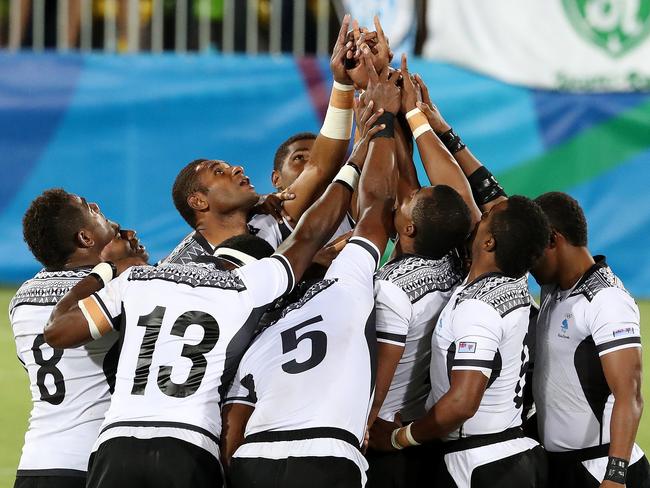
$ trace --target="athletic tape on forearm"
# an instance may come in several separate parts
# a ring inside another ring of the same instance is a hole
[[[401,428],[397,428],[399,429],[394,429],[391,434],[391,444],[396,450],[400,450],[404,449],[404,446],[400,445],[396,438],[398,433]]]
[[[412,423],[406,427],[405,431],[405,435],[408,442],[411,446],[418,446],[421,444],[415,440],[412,435],[411,430]]]
[[[333,181],[340,183],[349,188],[351,192],[355,191],[357,187],[361,172],[357,165],[353,163],[348,163],[342,167],[339,172],[336,176]]]
[[[425,114],[418,108],[414,108],[414,109],[406,113],[406,117],[414,137],[416,141],[419,136],[432,129]]]
[[[113,266],[107,262],[103,262],[98,264],[91,270],[90,274],[94,274],[100,278],[103,286],[110,282],[114,277],[114,271]]]
[[[324,136],[333,139],[342,140],[346,140],[350,139],[352,131],[353,119],[354,88],[352,85],[344,85],[335,81],[334,82],[328,108],[320,133]]]

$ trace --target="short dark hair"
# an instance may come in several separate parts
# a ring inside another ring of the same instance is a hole
[[[196,225],[196,218],[194,210],[190,206],[187,201],[189,196],[193,193],[199,191],[205,192],[208,190],[201,186],[199,175],[196,169],[199,164],[210,160],[201,158],[192,161],[183,168],[178,174],[174,182],[172,190],[172,196],[175,207],[186,222],[194,229]]]
[[[552,228],[556,230],[564,236],[572,246],[586,247],[588,242],[588,231],[587,222],[584,213],[577,200],[565,193],[561,192],[548,192],[537,197],[535,201],[542,209],[546,215]]]
[[[76,235],[84,225],[84,216],[81,208],[74,204],[73,195],[60,188],[56,188],[45,191],[31,202],[23,218],[23,237],[34,257],[48,269],[53,270],[62,269],[68,259],[77,248]]]
[[[267,241],[260,237],[250,234],[242,234],[227,239],[216,247],[215,251],[221,248],[230,248],[242,252],[259,260],[270,256],[274,253],[274,249]]]
[[[317,137],[317,135],[311,132],[301,132],[291,136],[287,139],[280,145],[276,151],[274,158],[274,162],[273,169],[276,171],[281,171],[284,160],[288,153],[288,149],[290,145],[297,141],[302,140],[315,140]]]
[[[523,276],[535,263],[542,255],[550,240],[550,227],[547,219],[540,206],[530,199],[519,195],[513,195],[507,201],[507,207],[494,215],[490,230],[496,242],[495,249],[495,259],[498,267],[507,277],[516,278]]]
[[[454,248],[463,244],[471,229],[471,217],[469,208],[459,193],[451,187],[446,185],[435,185],[430,195],[420,196],[415,203],[412,212],[411,218],[416,228],[416,232],[414,240],[414,249],[417,254],[439,260]]]

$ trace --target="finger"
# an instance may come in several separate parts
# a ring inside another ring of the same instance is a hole
[[[294,220],[284,209],[284,207],[281,212],[281,216],[288,222],[294,222]]]
[[[431,100],[429,94],[428,88],[419,74],[415,74],[416,80],[420,87],[422,94],[423,101],[427,102],[425,103],[430,103]]]
[[[375,83],[379,80],[379,76],[375,68],[369,48],[365,44],[362,50],[362,58],[369,76],[369,79]]]
[[[291,200],[295,199],[295,194],[290,192],[285,192],[287,191],[283,192],[279,195],[280,200],[284,201],[287,200]]]
[[[373,100],[368,104],[369,105],[365,107],[360,119],[358,122],[361,125],[365,125],[367,120],[371,116],[373,112],[372,107],[374,104]]]
[[[386,128],[385,124],[381,124],[371,128],[368,132],[366,136],[367,138],[371,138],[377,133]]]
[[[429,118],[434,116],[433,112],[429,106],[426,103],[422,102],[418,102],[416,105],[425,115],[428,119]]]
[[[345,43],[345,39],[349,28],[350,14],[345,14],[343,18],[336,43],[337,46],[341,46]]]
[[[368,131],[370,130],[375,123],[384,112],[384,108],[380,108],[373,114],[369,117],[365,124],[366,127]]]
[[[401,59],[401,71],[403,75],[405,78],[409,76],[408,68],[407,63],[407,54],[403,52]]]
[[[390,70],[388,66],[385,66],[382,70],[379,75],[380,81],[388,81],[390,76]]]
[[[373,20],[374,22],[375,29],[377,33],[378,38],[382,43],[387,44],[387,41],[382,27],[378,15],[375,15]]]
[[[352,25],[353,37],[355,44],[358,39],[360,35],[360,31],[358,22],[355,18],[352,23]]]

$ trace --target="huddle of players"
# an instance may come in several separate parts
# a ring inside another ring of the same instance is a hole
[[[478,161],[433,106],[423,80],[409,74],[405,56],[400,71],[389,68],[391,53],[378,21],[372,33],[345,18],[331,60],[334,85],[325,122],[319,136],[301,134],[285,142],[277,152],[272,181],[286,200],[260,199],[241,167],[214,160],[194,160],[177,175],[172,194],[178,212],[194,229],[165,260],[152,267],[134,234],[105,219],[97,206],[62,190],[49,190],[33,201],[24,218],[25,241],[45,268],[20,288],[9,307],[19,357],[29,373],[34,404],[15,487],[214,486],[268,487],[393,486],[650,486],[648,462],[634,441],[642,409],[639,309],[601,257],[592,258],[586,246],[586,222],[577,201],[557,191],[535,199],[506,195],[490,172]],[[543,287],[538,316],[527,289],[528,270]],[[419,186],[413,161],[414,139],[431,186]],[[526,385],[533,362],[534,409],[524,409]],[[390,235],[397,238],[391,261],[376,271]],[[354,111],[358,138],[346,164],[341,167],[351,135]],[[536,419],[540,435],[524,436],[530,429]],[[355,88],[366,90],[355,103]]]

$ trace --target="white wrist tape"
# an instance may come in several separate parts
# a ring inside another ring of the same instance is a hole
[[[103,262],[98,264],[91,270],[90,274],[96,274],[100,277],[105,287],[113,278],[113,269],[109,263]]]
[[[359,171],[356,165],[346,164],[341,168],[339,172],[336,176],[333,181],[335,182],[337,181],[347,186],[353,192],[357,189],[358,183],[360,176]]]
[[[90,313],[87,309],[85,305],[83,300],[79,300],[78,305],[84,316],[86,318],[91,336],[95,340],[100,338],[102,335],[94,321]]]
[[[391,444],[395,449],[400,450],[404,449],[404,446],[402,446],[398,443],[397,438],[397,434],[401,428],[396,428],[398,429],[393,430],[391,434]]]
[[[352,131],[353,119],[354,88],[352,85],[344,85],[334,81],[328,109],[320,133],[326,137],[339,140],[346,140],[350,139]]]
[[[406,113],[406,118],[412,131],[413,135],[416,140],[419,136],[432,129],[425,114],[418,108],[414,108],[414,109]]]
[[[405,431],[405,435],[408,442],[410,446],[418,446],[421,444],[420,443],[416,441],[413,437],[411,433],[411,429],[412,423],[406,427]]]

